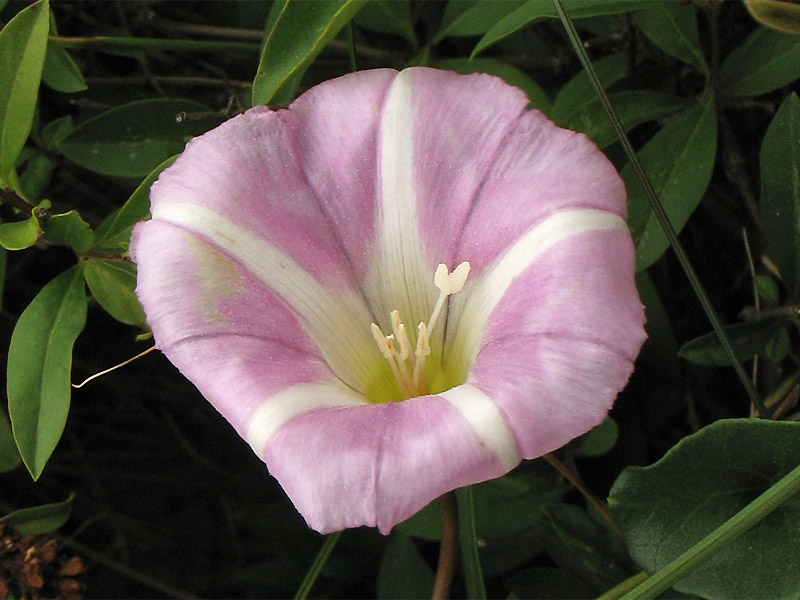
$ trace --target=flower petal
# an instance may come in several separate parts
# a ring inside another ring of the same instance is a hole
[[[264,398],[271,396],[292,385],[335,381],[335,377],[319,353],[317,345],[306,335],[293,314],[250,273],[198,239],[169,223],[151,221],[137,226],[133,240],[139,269],[138,294],[146,312],[158,346],[215,407],[227,418],[238,432],[244,436]]]
[[[322,533],[363,525],[376,526],[385,533],[442,494],[455,488],[500,476],[519,462],[519,455],[512,434],[492,403],[478,390],[468,385],[448,391],[446,395],[415,398],[399,403],[315,410],[288,422],[278,429],[265,447],[263,457],[310,527]]]
[[[626,215],[626,199],[624,185],[610,162],[585,135],[559,128],[534,109],[515,122],[515,127],[506,138],[494,161],[460,235],[454,261],[470,260],[473,274],[477,275],[503,252],[511,243],[540,222],[560,211],[576,209],[590,209],[608,211],[624,219]]]
[[[556,448],[600,423],[633,369],[633,362],[645,338],[643,308],[639,300],[632,275],[634,255],[630,235],[618,227],[603,230],[589,230],[563,238],[541,253],[511,284],[489,318],[479,352],[471,370],[469,381],[494,400],[513,429],[523,457],[533,458]]]

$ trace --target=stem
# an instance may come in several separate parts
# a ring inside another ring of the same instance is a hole
[[[474,504],[472,487],[468,486],[455,491],[458,508],[459,530],[459,541],[462,558],[466,591],[466,597],[471,600],[483,600],[487,598],[478,551],[478,542],[474,511]]]
[[[596,600],[616,600],[629,591],[641,583],[649,577],[645,571],[642,571],[624,580],[609,590],[598,596]]]
[[[591,493],[582,483],[579,479],[577,473],[573,473],[565,464],[560,461],[551,453],[547,453],[541,457],[552,466],[568,480],[584,497],[589,502],[593,505],[620,537],[622,532],[614,520],[606,505]]]
[[[338,531],[326,536],[325,540],[313,563],[300,586],[295,596],[295,600],[303,600],[307,598],[315,582],[341,535],[342,531]]]
[[[352,21],[349,21],[346,26],[348,49],[349,63],[351,72],[356,72],[357,70],[355,42],[354,37]]]
[[[458,522],[456,512],[455,494],[451,491],[441,496],[438,501],[440,509],[441,528],[442,532],[439,557],[432,595],[432,600],[443,600],[448,598],[455,567],[455,560],[457,552],[458,528]]]
[[[125,48],[171,50],[222,52],[235,52],[258,53],[261,44],[253,42],[225,41],[194,40],[186,39],[144,38],[109,36],[73,37],[59,36],[50,35],[48,39],[48,44],[62,48]]]
[[[582,44],[574,25],[567,15],[561,0],[552,0],[570,40],[611,122],[617,136],[647,196],[653,211],[694,291],[739,379],[753,405],[757,408],[760,417],[765,418],[770,415],[763,402],[756,392],[748,375],[733,349],[729,339],[714,308],[711,303],[705,290],[689,260],[665,211],[621,124],[619,119],[605,92]]]
[[[639,600],[649,598],[654,598],[669,588],[759,522],[800,490],[800,464],[794,469],[741,510],[700,541],[680,555],[631,591],[623,596],[621,600]]]

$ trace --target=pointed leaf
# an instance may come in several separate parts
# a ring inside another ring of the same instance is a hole
[[[609,99],[614,107],[626,132],[643,123],[669,116],[687,108],[688,104],[687,100],[672,95],[650,90],[632,90],[609,94]],[[616,133],[600,101],[594,96],[591,101],[587,102],[558,122],[559,125],[584,133],[592,139],[601,149],[617,141]]]
[[[525,27],[547,18],[557,18],[558,14],[552,2],[539,0],[527,0],[529,1],[497,22],[483,37],[474,48],[471,56],[475,56],[494,44]],[[575,19],[602,15],[624,13],[636,9],[646,8],[656,2],[652,0],[641,0],[634,2],[627,0],[562,0],[569,17]]]
[[[182,113],[208,115],[213,113],[208,107],[193,101],[181,99],[149,99],[129,103],[110,110],[80,124],[60,142],[59,149],[66,157],[83,167],[107,175],[135,178],[145,177],[165,159],[182,151],[187,141],[218,124],[221,119],[215,115],[197,119],[179,119]]]
[[[768,343],[775,337],[782,328],[781,320],[771,320],[747,322],[733,324],[724,328],[739,360],[748,360],[763,352]],[[725,366],[730,366],[731,362],[723,349],[715,332],[710,332],[686,343],[680,349],[678,355],[683,358],[695,364]]]
[[[66,523],[71,513],[74,494],[70,495],[65,501],[16,510],[0,518],[0,522],[8,521],[23,535],[37,535],[54,532]]]
[[[382,558],[377,580],[377,597],[381,599],[399,599],[430,598],[435,576],[411,538],[399,533],[393,533],[387,545]]]
[[[581,107],[596,101],[596,97],[593,86],[585,70],[581,70],[566,83],[559,91],[554,101],[551,116],[557,123],[565,122],[569,115],[579,110]],[[609,55],[593,62],[593,66],[601,83],[606,90],[615,83],[623,79],[626,75],[626,58],[622,53]]]
[[[730,53],[723,63],[718,77],[717,90],[718,96],[723,99],[735,97],[760,95],[772,91],[790,83],[800,77],[800,36],[776,31],[768,28],[760,27],[755,31],[739,46]]]
[[[38,478],[62,434],[68,413],[70,398],[70,378],[73,343],[84,327],[86,316],[86,301],[82,262],[55,278],[43,288],[21,315],[13,331],[8,356],[7,387],[9,402],[9,410],[15,438],[24,462],[34,479]]]
[[[800,463],[800,423],[750,419],[719,421],[682,440],[650,468],[629,467],[623,471],[611,489],[609,503],[613,516],[621,528],[631,556],[644,569],[652,574],[709,534]],[[795,495],[763,520],[674,586],[678,591],[706,598],[796,598],[800,592],[800,581],[794,568],[800,560],[796,539],[800,539],[800,495]]]
[[[40,201],[43,195],[51,183],[54,165],[50,158],[42,153],[36,152],[35,155],[25,162],[25,167],[19,178],[19,184],[22,189],[25,198],[32,202],[36,202]]]
[[[320,0],[309,3],[296,0],[283,0],[280,4],[276,3],[274,10],[276,14],[268,26],[257,74],[253,83],[253,105],[270,103],[276,96],[293,78],[302,73],[327,44],[358,11],[365,4],[366,0]]]
[[[162,171],[168,167],[176,160],[177,156],[171,156],[158,165],[139,185],[119,211],[114,214],[97,228],[95,248],[102,249],[112,252],[119,252],[123,249],[121,243],[126,247],[130,237],[130,232],[134,224],[150,217],[150,201],[149,196],[150,188]]]
[[[51,88],[61,92],[72,93],[86,90],[88,87],[77,65],[65,49],[48,44],[42,75],[42,81]],[[58,35],[55,19],[50,10],[50,35]]]
[[[135,266],[129,263],[92,258],[87,261],[84,273],[88,285],[93,296],[108,313],[120,322],[131,325],[145,325],[145,315],[134,292],[136,281],[136,271]]]
[[[800,299],[800,99],[796,93],[792,93],[784,101],[769,126],[763,140],[760,154],[761,178],[760,206],[766,240],[769,245],[770,255],[777,266],[792,299]]]
[[[26,140],[31,130],[38,92],[46,51],[49,26],[49,9],[47,0],[40,0],[20,11],[0,32],[0,115],[0,178],[6,178]]]
[[[411,16],[411,9],[410,0],[371,0],[362,8],[354,19],[354,24],[369,30],[401,36],[408,40],[415,47],[418,43]]]
[[[657,194],[665,209],[675,230],[679,233],[702,198],[709,183],[715,160],[717,131],[716,113],[713,97],[709,95],[705,100],[683,113],[657,133],[637,154],[651,181]],[[658,259],[668,247],[668,241],[652,211],[643,189],[630,164],[621,171],[628,191],[629,223],[636,247],[636,268],[643,271]]]
[[[636,13],[636,22],[648,38],[666,53],[682,61],[699,67],[704,73],[708,74],[708,67],[700,45],[700,40],[697,24],[696,8],[692,3],[682,4],[675,2],[664,2]]]
[[[495,0],[457,0],[448,2],[443,16],[440,28],[434,38],[433,43],[436,44],[448,37],[463,37],[481,35],[485,33],[501,19],[524,4],[526,0],[510,0],[502,2]]]
[[[44,146],[47,150],[55,150],[57,146],[74,128],[71,116],[67,115],[56,119],[50,122],[41,129],[41,139]]]

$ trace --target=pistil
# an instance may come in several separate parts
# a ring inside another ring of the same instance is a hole
[[[405,325],[401,322],[399,311],[393,310],[390,314],[393,334],[386,336],[377,324],[372,323],[371,330],[380,351],[389,363],[402,394],[407,398],[426,394],[425,365],[426,357],[431,354],[430,339],[439,316],[449,295],[459,292],[463,288],[470,269],[469,263],[465,261],[458,265],[451,274],[445,264],[439,264],[434,275],[434,283],[440,293],[430,317],[427,322],[420,322],[417,328],[417,336],[414,354],[411,353],[411,345]]]

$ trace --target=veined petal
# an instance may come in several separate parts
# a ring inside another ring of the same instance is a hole
[[[273,112],[261,106],[233,118],[202,136],[191,140],[173,166],[162,173],[151,189],[151,211],[156,219],[160,208],[179,205],[188,211],[197,208],[221,218],[258,238],[264,239],[324,285],[330,287],[357,290],[352,271],[339,242],[306,179],[294,150],[293,119],[287,111]]]
[[[384,534],[446,491],[502,475],[519,462],[519,455],[511,433],[491,402],[485,404],[482,392],[465,386],[464,391],[455,388],[447,393],[449,397],[427,396],[394,403],[321,409],[306,413],[282,425],[265,445],[263,457],[310,527],[323,533],[360,525],[377,526]],[[457,408],[459,395],[467,407]],[[479,424],[480,416],[487,418],[487,423]]]
[[[231,262],[252,275],[260,284],[280,298],[297,316],[301,327],[318,346],[322,357],[340,379],[357,391],[366,393],[365,384],[376,380],[375,374],[385,371],[380,357],[374,352],[373,343],[366,325],[370,319],[370,314],[360,295],[348,289],[329,289],[322,285],[299,265],[260,236],[202,206],[175,202],[158,204],[152,208],[153,220],[149,223],[168,223],[193,234],[204,244],[215,248]],[[209,270],[209,277],[220,277],[221,270]],[[242,305],[243,310],[256,309],[255,305]],[[134,243],[134,256],[140,255]],[[184,336],[192,332],[184,330]]]
[[[619,227],[579,232],[552,245],[515,278],[495,307],[487,323],[477,356],[471,368],[469,381],[493,399],[513,430],[524,458],[532,458],[557,448],[600,422],[633,369],[633,362],[645,338],[643,308],[639,300],[632,275],[634,255],[630,236]]]
[[[388,68],[353,73],[346,77],[324,82],[312,88],[292,103],[289,110],[296,155],[303,173],[314,193],[320,207],[355,273],[358,282],[366,276],[370,265],[376,225],[378,138],[380,115],[387,91],[397,75],[397,71]]]
[[[593,209],[577,209],[557,212],[516,239],[513,244],[472,282],[468,294],[457,296],[452,300],[445,354],[455,371],[465,372],[469,369],[481,345],[490,339],[486,331],[489,320],[518,277],[536,265],[536,272],[540,269],[538,260],[553,248],[578,245],[574,236],[593,231],[616,230],[622,233],[622,239],[629,238],[627,224],[616,214]],[[560,298],[564,295],[564,290],[554,290]],[[622,271],[629,279],[632,272]],[[570,281],[570,288],[574,290],[574,282]],[[535,305],[529,305],[530,310],[536,310]],[[570,265],[563,265],[568,270]]]
[[[514,128],[505,139],[480,190],[468,219],[457,238],[458,244],[454,261],[470,260],[474,276],[497,258],[508,246],[538,223],[560,211],[578,209],[592,209],[610,212],[624,219],[626,215],[626,199],[624,185],[610,162],[585,135],[559,128],[534,109],[518,119]]]
[[[337,381],[321,355],[317,346],[306,334],[293,314],[248,271],[202,241],[171,224],[155,220],[141,224],[135,230],[133,242],[139,267],[138,295],[145,309],[158,346],[183,373],[244,437],[265,397],[271,396],[290,386]]]

